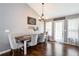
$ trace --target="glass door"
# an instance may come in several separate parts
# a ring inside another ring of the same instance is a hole
[[[79,28],[78,30],[79,25],[78,27],[79,18],[76,18],[72,19],[68,19],[68,29],[67,32],[68,32],[67,36],[68,34],[67,39],[67,43],[74,45],[79,45],[78,34],[78,32]]]
[[[58,21],[54,21],[54,40],[58,42],[64,42],[64,20],[56,20]]]

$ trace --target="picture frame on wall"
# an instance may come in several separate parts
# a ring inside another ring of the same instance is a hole
[[[36,25],[36,18],[31,17],[27,17],[27,24],[32,25]]]

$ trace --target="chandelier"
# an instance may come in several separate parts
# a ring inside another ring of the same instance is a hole
[[[44,3],[42,3],[42,14],[39,18],[39,21],[44,21],[48,18],[44,16]]]

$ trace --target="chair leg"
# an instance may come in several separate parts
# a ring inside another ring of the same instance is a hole
[[[18,55],[22,55],[21,50],[21,48],[18,48],[17,51]]]
[[[14,51],[15,50],[11,49],[11,55],[14,56]]]
[[[19,52],[21,56],[23,53],[23,52],[21,48],[18,48],[18,54]]]
[[[20,54],[21,55],[22,55],[21,48],[18,49],[18,50]]]

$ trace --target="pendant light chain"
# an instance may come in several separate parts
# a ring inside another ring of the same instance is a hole
[[[44,3],[42,3],[42,14],[39,18],[39,21],[46,21],[47,18],[44,16]]]
[[[44,12],[43,14],[44,8],[44,3],[42,3],[42,16],[44,16]]]

